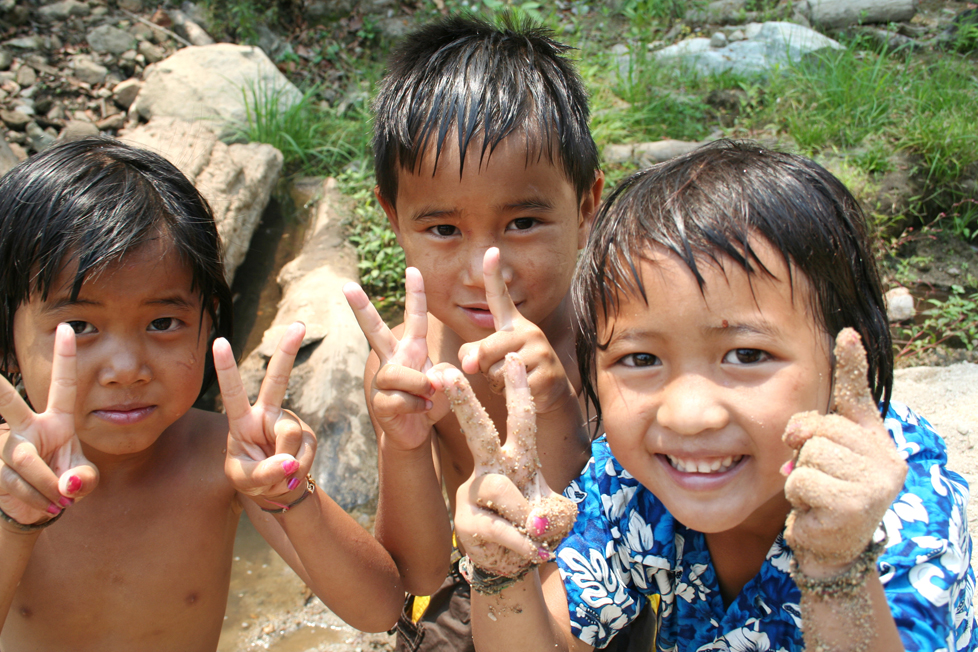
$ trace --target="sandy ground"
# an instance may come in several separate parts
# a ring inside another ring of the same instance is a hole
[[[277,555],[268,548],[247,521],[243,520],[236,544],[229,608],[218,652],[266,650],[277,652],[361,652],[392,649],[393,637],[385,634],[362,634],[352,629],[327,610],[306,588]],[[972,487],[978,486],[978,364],[960,363],[946,367],[916,367],[896,371],[894,399],[905,403],[930,421],[947,442],[950,468],[963,475]],[[972,539],[978,538],[978,497],[969,504],[968,521]]]

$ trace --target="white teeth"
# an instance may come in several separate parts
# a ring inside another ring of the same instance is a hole
[[[704,474],[722,472],[728,470],[742,459],[742,455],[723,457],[725,458],[695,459],[684,459],[668,455],[666,456],[672,466],[681,472],[690,473],[699,473]]]

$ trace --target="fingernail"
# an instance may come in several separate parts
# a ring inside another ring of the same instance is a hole
[[[69,494],[73,494],[77,492],[81,489],[82,485],[82,481],[78,477],[73,475],[74,476],[70,476],[67,482],[67,491]]]
[[[61,508],[60,508],[56,505],[52,503],[47,507],[47,512],[51,514],[56,515],[60,513],[61,512]]]
[[[540,536],[545,532],[548,526],[549,522],[546,517],[538,516],[531,517],[531,528],[533,536]]]
[[[298,462],[295,460],[287,460],[282,463],[282,466],[286,474],[291,474],[298,470],[299,466]]]
[[[425,400],[425,410],[431,410],[433,407],[433,402],[429,400]]]
[[[781,467],[780,471],[782,475],[787,476],[791,473],[794,467],[794,460],[790,460]]]
[[[63,508],[65,508],[72,505],[75,501],[70,498],[64,497],[62,496],[58,501],[59,505]]]
[[[299,478],[292,477],[287,484],[288,490],[293,490],[298,486],[300,482]]]
[[[553,557],[552,553],[548,550],[542,547],[538,549],[538,556],[541,560],[546,561],[550,561]]]

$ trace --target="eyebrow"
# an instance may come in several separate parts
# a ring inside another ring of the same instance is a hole
[[[701,328],[702,333],[710,337],[715,337],[726,334],[743,335],[759,335],[774,337],[781,335],[782,331],[774,325],[762,320],[733,323],[725,325],[708,325]],[[608,344],[623,342],[639,341],[649,338],[661,337],[660,333],[654,330],[639,328],[616,329],[608,340]]]
[[[63,297],[55,301],[48,303],[41,308],[41,313],[55,313],[79,306],[96,308],[104,306],[101,302],[78,298],[73,300],[69,297]],[[172,306],[177,308],[192,309],[196,307],[195,302],[189,301],[186,297],[179,295],[172,295],[144,301],[142,305],[147,306]]]
[[[532,197],[492,207],[494,211],[503,212],[536,211],[544,211],[553,210],[554,206],[553,202],[540,197]],[[426,206],[421,208],[408,219],[413,222],[420,222],[428,220],[435,220],[442,218],[459,216],[460,212],[457,208],[441,209],[431,206]]]

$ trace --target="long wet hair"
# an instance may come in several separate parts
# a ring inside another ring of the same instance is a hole
[[[190,181],[174,166],[159,155],[104,138],[89,138],[58,145],[21,163],[0,180],[0,359],[5,377],[16,385],[20,375],[9,371],[15,362],[13,323],[17,309],[36,295],[46,301],[60,273],[70,264],[78,263],[69,298],[76,300],[85,279],[117,263],[149,241],[164,236],[192,271],[192,290],[200,294],[203,308],[212,318],[213,330],[208,335],[210,345],[216,337],[231,338],[233,305],[224,270],[221,245],[211,208]],[[201,395],[216,378],[209,345]]]
[[[504,138],[516,134],[526,140],[528,160],[546,155],[552,163],[560,165],[580,198],[592,187],[598,167],[598,153],[588,127],[589,113],[587,92],[572,63],[563,55],[570,48],[555,41],[550,30],[527,23],[517,24],[511,16],[505,16],[500,27],[470,16],[453,16],[429,24],[408,36],[393,54],[373,106],[375,117],[373,145],[376,179],[381,198],[396,206],[399,170],[419,171],[426,152],[433,147],[435,166],[449,137],[454,136],[459,146],[461,176],[468,146],[476,142],[481,149],[480,165]]]
[[[758,260],[750,240],[765,239],[784,259],[791,279],[798,274],[808,280],[810,308],[819,326],[833,339],[845,326],[858,330],[867,353],[869,385],[884,414],[888,406],[893,383],[893,353],[880,278],[871,247],[867,222],[856,200],[840,181],[816,163],[802,157],[765,149],[755,143],[721,140],[638,173],[623,181],[601,208],[595,219],[572,290],[580,325],[576,347],[584,390],[600,421],[601,413],[595,386],[595,355],[608,344],[599,340],[598,327],[617,315],[623,296],[648,301],[638,264],[654,245],[671,251],[685,263],[703,290],[705,282],[699,270],[700,264],[734,262],[750,274],[772,275]]]

